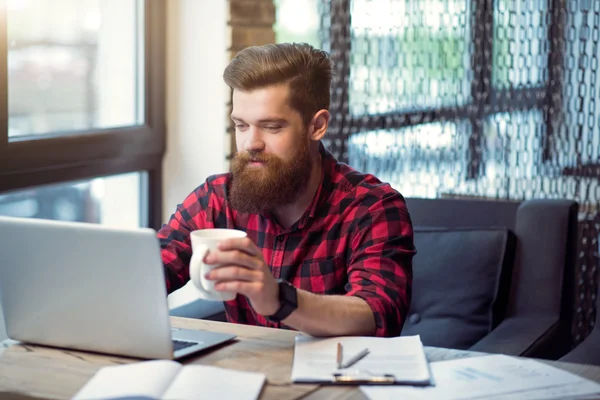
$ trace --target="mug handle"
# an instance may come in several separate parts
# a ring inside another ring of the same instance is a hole
[[[208,246],[203,244],[199,244],[196,249],[192,254],[190,261],[189,268],[190,278],[196,287],[201,293],[207,297],[212,297],[206,290],[203,284],[206,280],[202,273],[202,267],[204,264],[203,260],[208,252]]]

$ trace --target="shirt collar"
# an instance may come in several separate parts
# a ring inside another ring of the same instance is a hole
[[[321,156],[321,180],[316,192],[308,208],[299,221],[297,228],[301,229],[305,226],[309,219],[313,219],[320,205],[325,201],[332,190],[332,178],[337,161],[334,157],[325,147],[321,141],[319,148],[319,152]]]

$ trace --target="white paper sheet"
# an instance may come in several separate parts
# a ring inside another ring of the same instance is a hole
[[[537,389],[515,393],[511,393],[503,395],[493,396],[487,398],[491,400],[512,400],[516,397],[520,400],[536,400],[540,399],[551,400],[556,400],[575,399],[582,400],[587,399],[592,400],[596,400],[600,399],[600,387],[596,382],[588,381],[587,381],[558,386],[554,386],[541,389]]]
[[[189,365],[182,368],[175,380],[163,395],[162,399],[177,399],[181,400],[194,399],[222,399],[255,400],[259,397],[261,391],[265,380],[265,374],[238,371],[209,366],[197,365]]]
[[[411,336],[388,338],[362,337],[343,337],[320,339],[300,335],[296,337],[292,375],[292,381],[297,382],[325,382],[334,380],[334,373],[341,373],[368,377],[389,374],[393,375],[397,381],[408,382],[428,382],[430,377],[424,350],[419,336]],[[337,347],[338,342],[342,344],[344,359],[350,358],[365,348],[369,349],[370,353],[348,369],[338,370],[336,361]]]
[[[411,399],[452,400],[477,399],[536,399],[547,398],[551,399],[585,395],[593,393],[600,393],[600,385],[567,372],[533,360],[511,357],[503,355],[486,356],[447,361],[434,362],[430,364],[435,386],[422,388],[408,387],[361,387],[362,392],[372,400],[378,400],[402,398]]]
[[[115,398],[138,397],[145,397],[155,399],[159,399],[161,395],[168,387],[181,368],[180,364],[174,361],[164,360],[155,360],[116,366],[105,367],[99,370],[85,386],[74,396],[73,400],[86,400]]]
[[[129,398],[192,400],[203,398],[210,399],[227,399],[256,400],[260,394],[265,380],[265,374],[238,371],[203,365],[189,365],[183,366],[175,361],[163,360],[147,361],[118,366],[105,367],[98,371],[90,381],[74,396],[74,400],[124,399]]]

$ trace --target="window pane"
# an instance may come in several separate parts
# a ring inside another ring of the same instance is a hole
[[[350,136],[348,145],[350,165],[364,172],[371,173],[383,181],[388,182],[406,197],[435,197],[449,189],[458,186],[466,174],[467,164],[468,135],[471,125],[463,120],[458,122],[432,123],[418,125],[395,130],[379,130],[360,133]]]
[[[0,195],[0,215],[19,217],[97,223],[123,228],[132,228],[146,225],[145,218],[141,218],[142,205],[148,203],[141,191],[141,186],[146,178],[146,173],[130,173],[126,174],[88,180],[34,188]]]
[[[500,0],[495,2],[494,17],[493,62],[492,76],[494,88],[524,87],[539,85],[547,79],[547,71],[549,50],[548,41],[548,21],[550,17],[547,8],[547,2],[537,1],[522,1]]]
[[[9,0],[7,4],[8,42],[9,137],[13,139],[33,135],[135,125],[142,122],[141,101],[142,59],[139,55],[142,48],[142,6],[140,0]]]
[[[349,164],[362,171],[375,174],[380,179],[389,183],[407,197],[438,197],[448,195],[462,195],[495,198],[531,198],[535,190],[540,188],[545,176],[552,175],[557,176],[558,170],[541,162],[541,139],[544,133],[543,114],[539,109],[531,111],[493,114],[485,119],[480,140],[482,175],[476,179],[467,179],[471,160],[469,142],[471,124],[466,121],[452,121],[423,124],[396,130],[383,130],[366,132],[352,135],[349,140]]]
[[[399,1],[393,0],[353,0],[351,8],[352,15],[351,24],[352,46],[350,86],[350,111],[356,115],[462,105],[468,101],[470,94],[470,58],[471,54],[470,1],[464,0]]]
[[[493,114],[484,121],[483,144],[483,153],[484,175],[478,182],[479,192],[483,187],[488,189],[485,194],[491,197],[533,198],[535,190],[541,187],[540,181],[545,175],[554,174],[559,171],[552,171],[552,166],[546,165],[542,162],[542,138],[545,134],[544,116],[541,110],[533,110],[528,111]]]
[[[564,107],[560,129],[555,129],[555,142],[553,146],[553,152],[559,165],[573,168],[583,164],[600,164],[600,103],[597,90],[600,86],[600,76],[598,66],[600,35],[600,2],[583,2],[579,3],[568,3],[566,10],[566,22],[564,31],[565,55],[563,70],[563,94],[562,99]]]
[[[279,43],[294,42],[306,42],[318,48],[321,46],[318,33],[319,25],[319,12],[317,0],[273,0],[276,7],[276,22],[274,28],[276,35],[276,40]]]

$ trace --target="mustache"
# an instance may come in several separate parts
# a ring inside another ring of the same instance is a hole
[[[252,162],[256,162],[267,163],[271,162],[277,158],[275,156],[262,153],[254,152],[245,152],[243,153],[237,153],[236,158],[241,162],[245,164]]]

